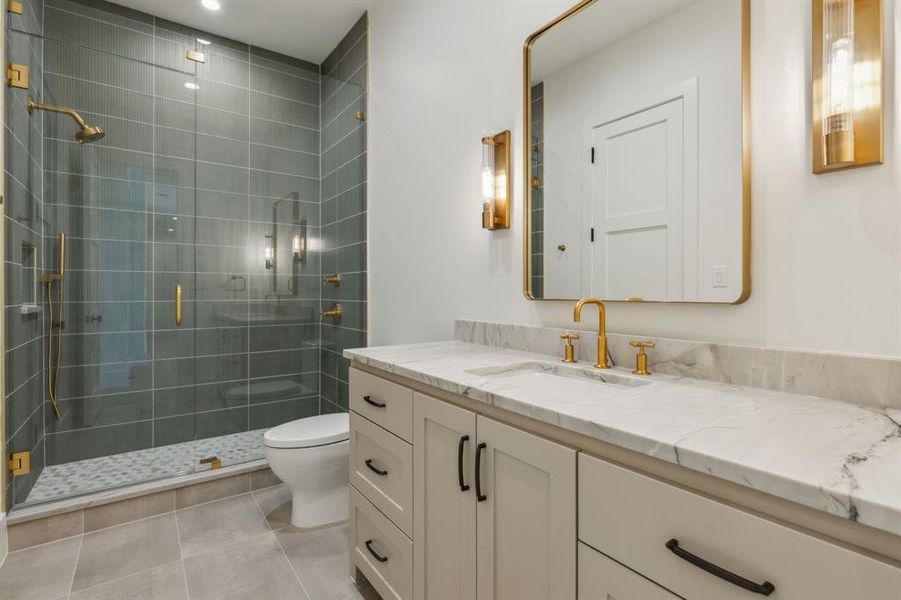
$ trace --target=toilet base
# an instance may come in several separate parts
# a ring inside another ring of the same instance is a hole
[[[306,494],[302,492],[293,493],[292,502],[291,524],[295,527],[305,529],[312,528],[347,521],[349,513],[348,502],[348,485],[343,485],[326,494]]]

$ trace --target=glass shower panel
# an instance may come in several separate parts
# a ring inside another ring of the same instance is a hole
[[[366,265],[366,137],[365,38],[359,38],[336,64],[326,61],[323,65],[322,90],[322,159],[321,220],[322,272],[325,277],[340,273],[340,285],[327,284],[322,289],[321,309],[328,310],[340,303],[343,313],[340,320],[323,319],[321,350],[322,373],[321,382],[322,412],[347,411],[349,390],[348,375],[349,361],[343,357],[344,349],[367,346]]]
[[[66,308],[58,392],[61,419],[45,409],[45,470],[28,499],[28,503],[186,472],[194,463],[193,455],[177,461],[152,450],[195,437],[195,400],[193,393],[194,373],[191,291],[195,288],[192,210],[195,179],[194,152],[194,93],[185,84],[195,83],[194,72],[177,71],[113,53],[109,48],[91,48],[50,37],[51,31],[70,31],[62,22],[82,17],[48,8],[43,102],[75,108],[89,124],[103,127],[105,138],[86,145],[73,140],[75,124],[62,114],[36,113],[44,125],[44,205],[43,240],[46,272],[56,272],[60,232],[68,234],[64,300]],[[175,324],[175,283],[185,288],[184,318],[181,328]],[[152,56],[153,37],[143,36]]]
[[[195,259],[194,322],[195,331],[196,425],[195,463],[216,458],[224,465],[262,457],[258,441],[248,436],[247,370],[248,325],[247,321],[249,294],[246,244],[248,235],[248,78],[248,52],[246,47],[213,37],[205,37],[206,44],[199,47],[206,61],[197,65],[196,114],[196,193],[193,223]]]
[[[319,236],[319,74],[315,66],[275,58],[264,51],[251,47],[250,110],[250,164],[248,264],[250,289],[248,398],[250,429],[258,431],[292,420],[319,414],[318,298],[321,285],[318,247],[314,246]]]

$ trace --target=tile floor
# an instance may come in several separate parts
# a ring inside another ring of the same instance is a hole
[[[367,583],[358,587],[351,581],[347,547],[347,524],[300,531],[290,526],[290,494],[285,486],[279,485],[50,543],[11,553],[0,570],[0,596],[17,600],[346,600],[354,599],[375,600],[379,597]]]
[[[199,464],[199,458],[217,455],[224,465],[233,465],[264,458],[262,439],[265,429],[257,430],[204,439],[50,466],[44,468],[24,504],[32,504],[149,481],[209,468]]]

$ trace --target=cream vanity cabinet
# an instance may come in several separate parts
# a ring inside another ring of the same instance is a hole
[[[560,600],[742,600],[765,596],[777,600],[898,600],[901,596],[901,569],[883,561],[587,453],[600,451],[595,441],[535,423],[541,434],[566,440],[566,445],[501,421],[506,420],[531,428],[528,420],[464,398],[457,403],[436,398],[353,367],[350,377],[351,439],[350,551],[353,564],[368,578],[384,599],[446,600],[541,599]]]
[[[355,369],[351,371],[351,410],[360,409],[373,418],[371,422],[358,412],[351,416],[351,555],[354,563],[385,598],[458,599],[574,599],[576,595],[576,450],[435,398],[408,390]],[[391,404],[406,404],[412,393],[412,474],[403,468],[403,440],[384,428],[381,444],[373,441],[384,424],[404,432],[408,420],[389,417]],[[394,519],[399,513],[398,486],[389,483],[392,471],[412,475],[412,531]],[[370,466],[388,474],[380,477]]]

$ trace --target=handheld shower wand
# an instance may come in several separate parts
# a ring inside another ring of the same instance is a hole
[[[48,334],[47,357],[48,381],[48,392],[56,421],[61,419],[61,413],[59,408],[57,392],[59,375],[61,364],[62,332],[64,325],[64,283],[66,252],[66,233],[60,233],[59,238],[58,261],[59,269],[57,273],[43,274],[38,277],[39,281],[46,284],[48,312]],[[58,283],[58,318],[54,320],[54,309],[52,297],[52,289],[54,281]],[[56,339],[56,348],[55,365],[53,352],[54,340],[54,332]]]

